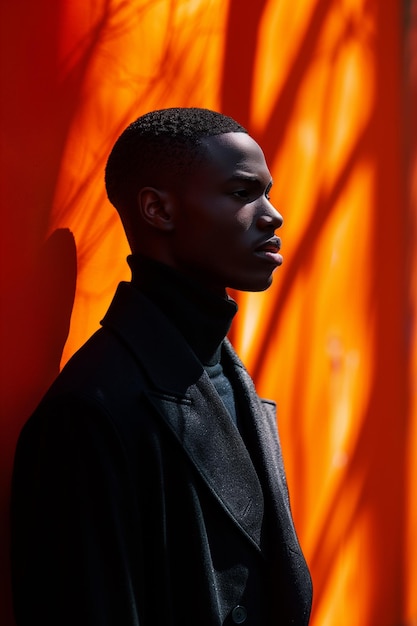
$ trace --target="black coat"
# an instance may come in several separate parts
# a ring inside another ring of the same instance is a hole
[[[246,447],[205,371],[181,335],[158,308],[131,285],[122,282],[99,331],[71,359],[21,433],[16,455],[12,497],[12,552],[14,599],[18,626],[40,625],[45,626],[217,626],[236,623],[261,626],[308,625],[311,602],[311,581],[293,526],[276,427],[274,403],[259,400],[250,377],[226,339],[223,348],[223,366],[229,372],[244,419]]]

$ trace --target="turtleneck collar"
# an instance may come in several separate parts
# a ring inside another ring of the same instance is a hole
[[[208,290],[195,281],[166,265],[143,256],[135,254],[128,257],[128,263],[132,272],[132,284],[157,305],[167,316],[182,334],[203,365],[213,365],[219,361],[222,342],[230,328],[233,318],[237,311],[237,304],[229,296],[222,297]]]

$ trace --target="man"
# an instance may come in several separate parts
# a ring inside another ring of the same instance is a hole
[[[112,150],[106,168],[107,195],[120,214],[131,248],[132,283],[121,283],[99,330],[69,362],[22,431],[16,455],[12,500],[14,604],[18,626],[38,624],[45,626],[217,626],[231,624],[262,626],[307,626],[311,607],[311,580],[293,525],[277,433],[274,403],[258,399],[251,379],[225,337],[237,308],[225,288],[253,291],[265,290],[271,284],[273,271],[281,264],[280,241],[275,234],[283,220],[270,202],[271,176],[260,147],[237,122],[216,112],[194,108],[155,111],[141,117],[124,131]]]

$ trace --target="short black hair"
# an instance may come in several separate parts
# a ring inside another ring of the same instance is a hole
[[[146,113],[128,126],[116,141],[108,158],[105,170],[105,182],[107,194],[110,201],[116,208],[121,216],[125,229],[131,228],[132,224],[128,225],[130,208],[134,206],[137,193],[142,186],[158,186],[161,181],[181,179],[201,157],[201,139],[231,132],[247,132],[247,130],[231,118],[223,114],[205,108],[167,108]]]

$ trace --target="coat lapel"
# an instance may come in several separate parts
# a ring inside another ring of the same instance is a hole
[[[296,552],[300,552],[300,549],[292,517],[283,461],[276,420],[276,405],[271,401],[261,400],[257,394],[253,382],[246,369],[227,340],[224,345],[225,353],[225,361],[229,363],[228,369],[234,373],[233,385],[240,400],[242,409],[246,414],[248,424],[254,444],[256,457],[258,459],[257,470],[264,489],[269,506],[269,513],[271,520],[270,528],[277,539],[277,544],[289,547]]]
[[[227,513],[260,550],[261,532],[261,524],[263,516],[263,494],[256,472],[246,448],[235,426],[205,372],[199,380],[189,388],[187,395],[180,401],[154,392],[148,395],[155,407],[174,433],[182,447],[212,493]]]

